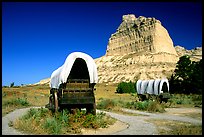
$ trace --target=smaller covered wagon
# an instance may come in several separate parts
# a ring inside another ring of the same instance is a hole
[[[97,67],[92,57],[84,53],[80,52],[73,52],[67,57],[63,65],[53,72],[51,76],[50,85],[50,92],[49,103],[48,107],[53,110],[56,111],[59,109],[67,108],[69,110],[79,108],[77,109],[86,108],[87,113],[91,112],[90,113],[96,114],[96,108],[94,92],[94,87],[98,80],[97,69]]]
[[[138,80],[136,84],[136,87],[137,93],[140,99],[140,100],[144,101],[143,100],[152,98],[156,99],[160,102],[165,101],[163,102],[167,102],[170,97],[169,88],[169,84],[168,79],[164,78],[162,79],[156,79],[152,80],[154,79],[148,80]]]

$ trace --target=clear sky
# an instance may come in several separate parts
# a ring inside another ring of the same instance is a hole
[[[88,54],[95,59],[104,55],[106,51],[108,40],[112,34],[116,32],[117,29],[122,21],[122,16],[126,14],[135,14],[136,17],[142,16],[149,17],[154,17],[161,21],[162,25],[168,30],[170,36],[173,41],[174,45],[179,45],[189,49],[202,46],[202,4],[195,2],[126,2],[83,2],[58,2],[37,2],[2,2],[2,85],[10,85],[13,81],[15,85],[36,83],[45,78],[49,78],[54,70],[55,70],[63,64],[66,58],[71,52],[80,51]]]

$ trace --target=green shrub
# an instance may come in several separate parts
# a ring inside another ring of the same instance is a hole
[[[188,94],[190,95],[182,94],[172,94],[171,98],[169,99],[169,103],[170,101],[172,106],[177,105],[194,106],[198,106],[198,107],[202,106],[202,95],[196,94]]]
[[[144,100],[146,101],[140,102],[135,103],[135,108],[138,110],[147,110],[148,104],[149,106],[149,101],[148,101]]]
[[[65,109],[60,113],[59,120],[59,122],[60,120],[63,124],[68,125],[69,115],[68,116],[68,111],[69,110]]]
[[[100,102],[98,102],[96,107],[98,108],[96,109],[103,109],[110,110],[116,106],[116,102],[114,100],[108,99],[100,99]]]
[[[141,110],[151,112],[163,112],[166,110],[164,109],[165,107],[164,105],[159,103],[160,102],[150,100],[146,100],[142,102],[138,101],[139,102],[128,102],[123,106],[130,109],[132,109]]]
[[[49,133],[54,134],[60,134],[61,133],[61,129],[62,125],[60,122],[58,122],[56,118],[52,117],[47,117],[49,118],[46,118],[44,125],[43,123],[43,128],[47,130]]]
[[[121,100],[117,100],[105,99],[101,98],[100,100],[101,101],[97,103],[97,109],[114,110],[115,110],[114,107],[119,107],[131,109],[142,110],[152,112],[164,112],[165,110],[165,105],[160,103],[157,101],[150,100],[146,100],[141,102],[142,101],[132,101],[128,102]]]
[[[149,101],[148,108],[147,106],[147,111],[152,112],[165,112],[165,106],[164,105],[159,103],[160,102],[154,101]]]
[[[9,105],[22,106],[30,106],[30,104],[27,100],[26,98],[14,98],[16,99],[9,100],[5,102],[4,103],[5,106]]]
[[[122,82],[118,84],[116,91],[118,93],[136,93],[135,87],[135,83],[134,83],[130,81],[131,82],[126,83],[128,82]]]
[[[193,95],[192,97],[192,101],[195,106],[202,106],[202,95]]]
[[[83,123],[82,122],[83,127],[88,128],[92,128],[96,129],[100,127],[102,128],[106,128],[108,124],[108,121],[104,121],[104,119],[105,113],[102,112],[97,115],[96,116],[92,114],[86,115],[86,117]]]
[[[136,109],[135,105],[133,105],[137,102],[127,102],[124,107],[127,108],[132,109]]]

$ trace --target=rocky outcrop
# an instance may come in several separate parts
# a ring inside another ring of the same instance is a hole
[[[137,19],[134,14],[129,14],[127,15],[123,15],[122,22],[115,33],[111,35],[109,39],[107,48],[106,53],[106,55],[113,55],[111,56],[120,55],[124,55],[132,53],[140,54],[151,53],[155,53],[164,52],[172,54],[177,55],[177,54],[173,46],[173,43],[166,29],[162,26],[160,21],[154,18],[148,18],[141,16],[140,15]]]
[[[187,50],[183,47],[179,46],[174,47],[171,39],[166,29],[162,26],[160,21],[154,18],[148,18],[141,16],[137,18],[132,14],[127,15],[123,15],[122,22],[114,34],[111,35],[108,42],[106,53],[105,55],[99,58],[95,59],[97,67],[99,83],[118,83],[124,81],[135,81],[139,79],[143,80],[146,79],[155,79],[167,78],[171,76],[175,69],[177,62],[181,56],[185,55],[189,55],[191,60],[195,61],[199,61],[202,57],[202,47],[198,47],[191,50]],[[49,83],[49,78],[38,83]]]
[[[189,50],[188,50],[181,46],[175,46],[175,48],[179,57],[186,55],[190,56],[190,59],[193,61],[200,61],[198,60],[202,59],[202,47],[197,47],[193,49]]]
[[[107,82],[108,83],[118,83],[122,81],[127,81],[131,80],[133,81],[136,79],[153,79],[158,78],[167,77],[171,75],[175,68],[176,64],[173,62],[177,61],[171,59],[177,59],[171,57],[173,56],[167,53],[158,53],[156,54],[145,54],[143,55],[131,54],[120,56],[105,56],[95,59],[97,66],[98,71],[99,83]],[[181,46],[175,46],[178,56],[178,58],[184,55],[189,55],[191,60],[194,61],[198,61],[203,58],[202,57],[202,47],[197,47],[191,50],[187,50],[183,47]],[[46,78],[35,84],[49,84],[50,80],[50,78]]]
[[[175,48],[171,39],[166,29],[162,26],[160,21],[154,18],[148,18],[141,16],[137,18],[132,14],[128,15],[123,15],[122,22],[115,33],[110,36],[108,43],[106,53],[104,56],[94,60],[98,67],[98,71],[99,83],[118,83],[122,81],[135,81],[139,79],[155,79],[167,78],[171,76],[175,69],[177,61],[178,61],[180,56],[185,55],[187,52],[195,60],[199,61],[200,57],[202,58],[202,53],[199,47],[194,50],[190,51],[186,50],[179,46]]]
[[[95,59],[96,65],[97,63],[98,71],[99,83],[118,83],[122,81],[134,81],[140,79],[144,80],[146,79],[167,78],[171,76],[174,71],[176,67],[176,64],[180,57],[184,55],[189,55],[191,60],[194,61],[198,61],[203,58],[202,57],[202,47],[198,47],[194,49],[190,50],[186,50],[186,49],[180,46],[176,46],[175,48],[177,52],[178,56],[163,52],[157,53],[147,53],[142,55],[133,53],[121,56],[105,56]]]
[[[98,69],[99,83],[109,82],[112,83],[118,83],[122,81],[134,81],[138,79],[151,79],[167,77],[171,75],[175,68],[177,62],[179,58],[175,49],[172,41],[166,29],[162,26],[160,21],[154,18],[147,18],[140,15],[137,19],[134,14],[129,14],[122,17],[122,22],[115,33],[110,36],[108,43],[106,53],[106,55],[100,58],[95,59]]]
[[[40,85],[49,84],[50,82],[50,78],[48,78],[40,80],[40,82],[33,84],[36,85]]]
[[[134,81],[140,79],[151,79],[167,77],[171,75],[175,68],[178,59],[176,55],[172,55],[168,53],[156,53],[158,54],[153,54],[141,55],[131,54],[120,56],[104,56],[95,60],[96,64],[97,64],[99,83],[118,83],[122,81]]]

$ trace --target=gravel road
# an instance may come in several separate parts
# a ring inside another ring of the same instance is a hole
[[[151,113],[134,110],[124,109],[122,110],[129,113],[141,114],[141,116],[131,116],[120,114],[115,113],[111,112],[103,111],[104,112],[108,115],[117,119],[120,121],[125,123],[128,124],[128,127],[119,131],[110,133],[108,134],[115,135],[157,135],[158,133],[156,125],[153,124],[145,121],[145,120],[150,119],[163,119],[179,121],[185,122],[189,122],[193,124],[202,124],[202,120],[200,120],[192,118],[185,116],[179,116],[170,114],[162,113]],[[25,133],[20,132],[11,127],[8,126],[9,121],[13,121],[17,118],[25,114],[30,108],[24,108],[22,109],[18,109],[10,113],[3,117],[2,118],[2,134],[5,135],[25,135]],[[200,109],[200,113],[202,113],[202,109]],[[102,112],[99,110],[97,110],[97,112]]]

